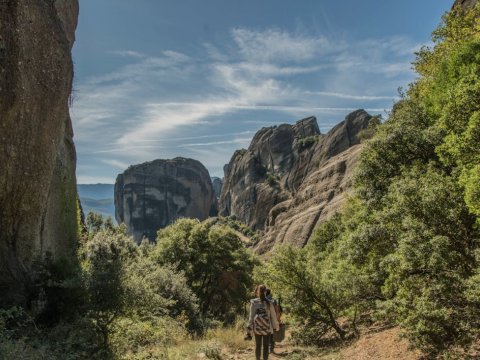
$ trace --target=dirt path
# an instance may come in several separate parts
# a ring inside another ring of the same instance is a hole
[[[275,352],[270,354],[269,360],[330,360],[418,360],[421,354],[417,351],[410,350],[408,341],[400,338],[400,332],[398,328],[392,328],[384,330],[365,334],[360,337],[360,339],[340,349],[336,349],[324,350],[316,348],[304,348],[294,346],[288,341],[289,337],[283,342],[276,345]],[[230,360],[251,360],[255,358],[254,351],[254,342],[252,341],[246,349],[234,351],[223,349],[223,358]]]
[[[284,359],[295,351],[293,347],[289,344],[285,342],[276,346],[274,353],[270,353],[269,359],[273,360]],[[255,349],[253,341],[252,344],[248,349],[237,351],[234,355],[227,350],[225,355],[225,359],[233,360],[254,359],[255,355],[254,354]]]
[[[339,360],[344,359],[337,350],[331,350],[329,351],[316,348],[295,347],[290,341],[290,335],[287,330],[287,336],[284,341],[275,345],[274,352],[269,354],[269,360],[315,360]],[[251,360],[255,358],[255,343],[253,339],[249,344],[247,348],[241,350],[231,351],[232,349],[224,348],[222,352],[223,358],[226,360]]]

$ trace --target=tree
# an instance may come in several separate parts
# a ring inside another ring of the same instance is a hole
[[[192,219],[180,219],[170,226],[158,232],[156,248],[154,250],[154,257],[160,265],[173,265],[185,273],[188,283],[198,298],[201,312],[204,316],[209,314],[218,319],[225,321],[232,321],[237,313],[241,312],[253,283],[251,274],[256,262],[255,258],[245,247],[236,233],[228,227],[216,225],[211,221],[200,222]]]
[[[127,295],[123,280],[129,263],[133,261],[138,255],[138,248],[132,239],[121,233],[115,233],[105,230],[101,230],[85,245],[83,265],[86,289],[88,293],[88,306],[90,315],[93,319],[98,331],[102,335],[105,347],[107,347],[110,324],[125,311],[125,306],[127,303]]]

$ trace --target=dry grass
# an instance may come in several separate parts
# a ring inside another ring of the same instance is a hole
[[[418,351],[413,351],[409,349],[409,344],[407,340],[400,338],[400,330],[396,328],[389,329],[370,334],[363,335],[360,339],[341,351],[342,356],[346,359],[357,360],[374,360],[378,359],[385,360],[417,360],[421,357],[421,353]]]
[[[417,351],[410,351],[408,341],[400,338],[400,332],[398,328],[392,328],[362,335],[359,340],[346,344],[341,348],[322,349],[311,347],[302,347],[294,346],[290,343],[288,337],[282,344],[277,344],[275,352],[268,359],[275,360],[376,360],[418,360],[421,354]],[[206,360],[210,359],[219,360],[251,360],[254,356],[254,341],[243,341],[243,329],[235,327],[211,330],[202,340],[186,340],[166,350],[164,360]]]

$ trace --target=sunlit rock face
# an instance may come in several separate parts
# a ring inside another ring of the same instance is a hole
[[[215,216],[217,212],[216,201],[211,179],[207,170],[200,162],[196,160],[181,157],[169,160],[156,160],[137,165],[131,166],[123,173],[118,175],[115,186],[115,210],[117,222],[126,224],[129,232],[138,243],[145,237],[151,241],[155,240],[157,231],[167,226],[179,218],[185,217],[204,220],[210,216]]]
[[[345,119],[326,134],[321,134],[315,118],[311,117],[299,121],[294,125],[285,124],[273,127],[263,128],[255,135],[248,149],[237,151],[225,167],[225,176],[219,206],[220,215],[235,217],[253,229],[264,231],[260,241],[254,246],[257,253],[265,253],[278,243],[288,243],[300,246],[305,245],[317,224],[327,219],[339,209],[349,188],[352,171],[355,167],[361,147],[358,134],[367,127],[372,117],[362,109],[349,114]]]
[[[76,160],[69,106],[73,75],[73,66],[71,54],[78,14],[78,2],[74,0],[41,1],[35,0],[2,0],[0,4],[0,251],[0,304],[25,304],[29,293],[28,285],[31,281],[31,268],[33,260],[41,258],[49,252],[53,258],[73,255],[77,239],[77,199],[75,173]]]

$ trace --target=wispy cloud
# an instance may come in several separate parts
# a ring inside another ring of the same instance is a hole
[[[301,62],[312,59],[315,56],[323,49],[330,49],[332,46],[325,37],[311,37],[307,35],[295,34],[286,31],[275,29],[268,29],[264,31],[255,31],[245,28],[237,28],[232,30],[233,39],[239,48],[240,52],[246,59],[257,62],[286,61]]]
[[[101,162],[108,165],[112,166],[119,169],[125,169],[131,164],[129,164],[125,162],[113,159],[101,159]]]
[[[197,147],[217,145],[230,144],[234,143],[235,144],[245,144],[250,142],[251,141],[251,137],[247,137],[249,138],[238,138],[230,140],[224,141],[205,142],[201,143],[189,143],[181,145],[179,146],[182,147]]]
[[[124,57],[143,58],[147,57],[146,56],[146,55],[136,51],[130,50],[112,50],[114,51],[110,51],[110,53]]]
[[[396,96],[380,96],[372,95],[374,96],[366,95],[356,95],[340,93],[335,92],[317,91],[305,91],[305,94],[310,95],[318,95],[323,96],[334,97],[343,99],[354,100],[370,101],[379,100],[392,100],[396,98]]]
[[[98,154],[98,168],[109,166],[113,172],[129,164],[160,157],[197,156],[202,162],[211,163],[208,152],[221,151],[214,156],[226,163],[234,149],[246,144],[258,125],[276,123],[275,117],[291,121],[307,115],[318,115],[324,127],[331,123],[340,121],[346,113],[361,107],[373,112],[380,112],[391,107],[396,88],[413,79],[410,67],[411,52],[419,46],[405,37],[351,41],[277,29],[256,30],[247,28],[236,28],[231,30],[229,43],[203,44],[200,50],[180,52],[168,49],[159,52],[160,56],[152,56],[132,50],[113,50],[111,54],[129,58],[130,62],[109,73],[83,80],[76,87],[78,95],[72,111],[80,163],[84,154]]]

